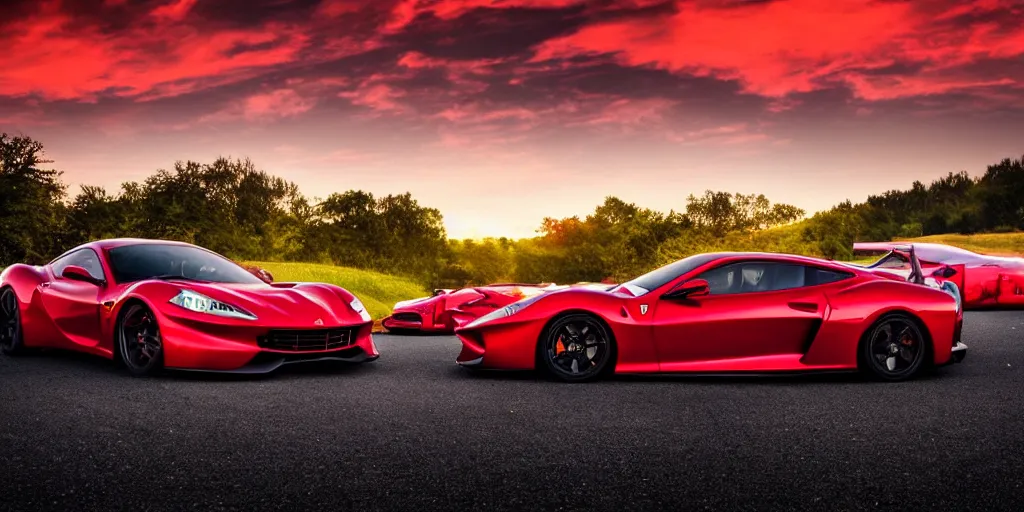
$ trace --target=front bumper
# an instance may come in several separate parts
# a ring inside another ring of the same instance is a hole
[[[319,350],[284,350],[260,345],[259,337],[266,335],[272,329],[261,325],[223,326],[182,322],[163,314],[158,320],[164,344],[164,365],[166,369],[249,374],[270,372],[286,364],[330,360],[357,363],[375,360],[380,356],[372,338],[372,322],[349,326],[327,326],[313,330],[354,329],[351,342],[336,348],[332,347]]]
[[[168,370],[210,373],[239,374],[265,374],[270,373],[285,365],[300,363],[329,362],[361,363],[373,361],[379,358],[379,354],[370,355],[359,347],[355,346],[330,352],[310,353],[306,354],[298,353],[263,352],[257,355],[247,364],[239,368],[228,370],[218,370],[183,368],[168,368]]]

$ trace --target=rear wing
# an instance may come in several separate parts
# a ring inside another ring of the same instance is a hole
[[[893,252],[899,251],[902,248],[904,248],[910,262],[912,272],[909,280],[917,284],[925,284],[925,279],[920,262],[916,254],[915,249],[913,244],[912,244],[894,246]]]
[[[854,254],[876,252],[885,252],[885,254],[874,263],[866,266],[858,265],[870,269],[877,267],[891,255],[895,254],[908,260],[911,267],[911,272],[907,280],[916,284],[925,284],[925,277],[913,243],[893,243],[889,242],[873,243],[869,242],[867,243],[854,243],[853,250]]]
[[[958,313],[962,312],[964,297],[961,288],[963,284],[963,276],[959,278],[960,286],[952,279],[958,274],[963,273],[963,265],[955,266],[944,265],[930,276],[926,278],[913,243],[854,243],[854,254],[858,253],[888,251],[871,265],[864,266],[856,265],[866,269],[873,270],[880,266],[890,256],[894,254],[909,261],[911,269],[906,281],[939,289],[953,296],[957,303],[957,309]],[[887,273],[884,269],[877,269],[876,274]]]

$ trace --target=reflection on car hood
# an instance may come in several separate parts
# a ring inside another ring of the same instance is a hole
[[[257,316],[259,322],[269,326],[283,328],[311,328],[361,324],[366,322],[361,316],[353,310],[350,304],[354,297],[346,291],[334,286],[320,283],[299,283],[294,285],[274,286],[263,284],[228,284],[179,281],[171,281],[167,283],[182,289],[188,289],[212,298],[244,309]]]

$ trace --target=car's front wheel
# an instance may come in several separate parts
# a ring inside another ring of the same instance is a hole
[[[23,342],[23,335],[20,311],[17,298],[12,288],[5,288],[0,294],[0,349],[4,354],[11,355],[16,355],[23,351],[24,347]]]
[[[551,375],[565,382],[581,382],[592,381],[603,375],[612,363],[614,352],[614,342],[608,328],[596,318],[587,314],[571,314],[559,318],[553,322],[542,337],[538,346],[538,357]]]
[[[139,303],[133,303],[128,305],[118,325],[118,347],[120,359],[132,375],[141,376],[153,374],[162,367],[163,357],[163,341],[154,315],[147,307]]]
[[[918,325],[911,317],[905,314],[892,314],[879,319],[869,330],[863,345],[862,360],[868,371],[877,378],[887,381],[901,381],[908,380],[916,376],[924,366],[928,352],[928,342]]]

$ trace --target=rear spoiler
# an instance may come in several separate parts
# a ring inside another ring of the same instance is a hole
[[[925,279],[921,265],[915,250],[914,244],[910,243],[894,243],[888,242],[873,243],[870,242],[866,243],[854,243],[853,254],[885,251],[886,253],[877,261],[880,262],[886,257],[894,253],[907,257],[911,266],[911,273],[908,280],[916,284],[925,284]],[[878,263],[866,266],[866,268],[874,268]]]

